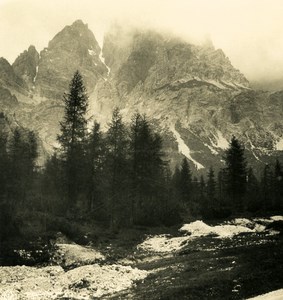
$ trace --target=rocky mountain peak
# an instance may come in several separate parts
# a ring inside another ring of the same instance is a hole
[[[35,46],[31,45],[32,46],[29,46],[28,50],[26,50],[18,56],[12,66],[13,66],[14,71],[27,85],[30,89],[33,85],[35,80],[37,69],[39,61],[39,54],[36,49]]]
[[[46,98],[62,98],[63,92],[67,90],[69,81],[76,70],[79,70],[82,74],[88,90],[92,91],[95,85],[99,79],[104,79],[107,75],[107,68],[101,58],[101,50],[96,40],[94,35],[81,20],[77,20],[71,25],[64,28],[49,42],[48,47],[41,51],[37,75],[35,84],[37,93]]]
[[[131,116],[138,110],[148,116],[162,133],[173,164],[179,160],[182,152],[198,169],[215,164],[215,157],[219,156],[219,166],[221,166],[221,156],[232,135],[240,138],[246,146],[254,163],[260,163],[269,159],[269,154],[283,149],[282,94],[272,94],[252,90],[246,77],[231,64],[230,60],[221,49],[216,49],[210,41],[199,46],[179,37],[146,29],[126,28],[115,25],[104,37],[103,52],[99,46],[94,35],[85,23],[79,20],[63,28],[49,43],[47,48],[43,49],[39,54],[32,45],[16,59],[12,67],[5,58],[0,59],[0,98],[2,107],[6,106],[8,111],[16,110],[16,114],[10,113],[21,126],[34,129],[38,132],[46,150],[52,151],[59,129],[59,123],[63,116],[62,98],[75,71],[80,70],[89,95],[89,117],[94,117],[105,129],[115,106],[120,108],[126,122],[130,120]]]
[[[1,57],[0,60],[0,83],[2,87],[9,88],[26,93],[25,88],[26,90],[26,86],[23,80],[15,73],[13,68],[10,64],[5,58]]]
[[[88,49],[95,51],[100,52],[100,48],[98,44],[92,31],[88,29],[88,25],[83,23],[81,20],[76,20],[72,25],[64,27],[62,31],[61,31],[49,42],[48,46],[49,50],[52,49],[60,48],[64,47],[65,50],[75,51],[79,51],[84,56],[83,50]]]

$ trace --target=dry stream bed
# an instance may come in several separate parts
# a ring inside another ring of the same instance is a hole
[[[236,219],[213,226],[208,225],[201,221],[197,221],[184,225],[172,235],[156,235],[148,236],[138,244],[123,252],[117,249],[114,243],[106,249],[96,249],[71,243],[58,242],[56,246],[56,254],[52,265],[43,267],[30,267],[26,266],[0,267],[0,300],[13,299],[157,299],[246,299],[273,291],[273,294],[261,295],[258,300],[283,299],[283,268],[283,236],[272,224],[282,224],[283,216],[275,216],[267,219]],[[27,255],[23,249],[22,255]]]

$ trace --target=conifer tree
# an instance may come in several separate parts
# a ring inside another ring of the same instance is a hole
[[[229,147],[226,152],[224,157],[226,166],[225,171],[225,187],[227,196],[231,201],[230,205],[235,207],[236,209],[241,210],[243,207],[243,198],[246,192],[246,178],[247,174],[246,165],[246,160],[244,154],[244,148],[237,139],[233,136],[230,142]]]
[[[118,108],[115,108],[113,112],[112,117],[106,137],[106,162],[107,166],[106,175],[108,179],[108,196],[109,202],[110,222],[110,226],[112,229],[119,226],[121,222],[129,222],[129,220],[124,218],[130,214],[128,213],[130,206],[128,202],[129,197],[128,192],[128,156],[127,158],[129,143],[127,129],[123,122],[122,117]]]
[[[0,203],[6,201],[7,199],[7,193],[8,177],[8,173],[10,169],[9,159],[7,151],[7,144],[8,136],[5,132],[1,131],[0,134]]]
[[[180,189],[181,200],[183,204],[184,205],[190,202],[191,198],[192,182],[192,177],[190,169],[188,162],[186,158],[183,158],[181,166],[180,175],[180,181],[179,185]]]
[[[13,133],[12,139],[11,139],[9,147],[9,153],[11,165],[9,179],[9,193],[10,197],[15,205],[24,204],[27,198],[27,194],[31,191],[33,183],[36,163],[37,155],[38,157],[37,148],[37,140],[35,134],[31,131],[23,130],[25,129],[16,128]]]
[[[251,211],[255,211],[259,209],[260,208],[259,193],[259,184],[257,179],[255,175],[252,167],[249,167],[247,174],[247,194],[246,192],[247,199],[246,201],[247,209]]]
[[[263,208],[264,210],[271,209],[272,207],[273,191],[272,186],[273,188],[273,176],[272,171],[269,164],[266,164],[264,168],[261,181],[261,185]]]
[[[281,165],[278,159],[277,158],[275,163],[274,170],[274,183],[273,187],[274,195],[274,202],[273,204],[275,209],[280,209],[283,197],[283,174]]]
[[[207,195],[211,209],[216,203],[215,204],[216,191],[216,183],[215,178],[214,171],[212,167],[210,167],[207,177],[208,177],[207,182]],[[214,209],[217,209],[215,206]]]
[[[132,203],[132,207],[133,213],[139,208],[143,216],[147,216],[148,219],[158,218],[160,207],[163,206],[162,203],[157,204],[164,194],[166,178],[166,164],[164,161],[164,155],[162,149],[162,140],[160,136],[153,131],[146,117],[136,113],[132,119],[131,130],[131,141],[130,145],[131,155],[132,177],[132,185],[133,199],[135,199],[135,203]]]
[[[58,157],[56,151],[52,156],[48,158],[46,162],[42,178],[41,187],[43,195],[45,202],[45,209],[50,212],[54,212],[59,213],[66,212],[66,205],[68,205],[65,198],[67,186],[65,182],[65,174],[63,166],[63,161]]]
[[[87,151],[87,164],[86,169],[87,177],[86,188],[88,192],[88,208],[90,211],[97,210],[98,206],[102,206],[103,190],[104,185],[103,176],[103,168],[105,161],[104,155],[105,153],[105,147],[101,131],[100,130],[100,124],[95,121],[91,132],[88,138]]]
[[[205,198],[205,193],[206,185],[203,175],[200,176],[200,182],[199,184],[200,188],[199,186],[200,192],[200,198],[203,199]]]
[[[70,206],[76,205],[77,199],[82,188],[84,186],[82,181],[84,178],[82,174],[85,163],[85,149],[86,137],[87,121],[85,116],[88,104],[88,98],[81,74],[77,71],[74,75],[69,86],[69,92],[64,97],[65,109],[64,120],[60,123],[61,131],[57,138],[61,146],[61,156],[65,164],[65,169],[67,189],[67,196],[70,202]]]

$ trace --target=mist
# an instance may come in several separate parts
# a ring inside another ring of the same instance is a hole
[[[171,32],[192,43],[200,43],[209,38],[216,48],[221,48],[231,61],[233,65],[243,73],[249,81],[259,88],[276,89],[283,87],[283,23],[282,19],[283,11],[283,2],[279,0],[268,1],[264,0],[182,0],[168,1],[154,0],[135,1],[125,0],[118,1],[110,0],[103,1],[83,0],[53,0],[46,2],[39,0],[0,0],[0,56],[5,57],[10,63],[31,44],[35,45],[38,51],[42,50],[48,43],[64,26],[69,25],[78,19],[82,19],[94,33],[100,45],[103,39],[103,34],[113,22]]]

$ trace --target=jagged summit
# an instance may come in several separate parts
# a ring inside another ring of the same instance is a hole
[[[1,57],[0,60],[0,85],[7,88],[11,88],[11,89],[25,93],[26,86],[24,81],[17,75],[13,68],[10,64],[5,58]]]
[[[18,56],[12,66],[16,74],[26,83],[29,88],[32,88],[37,72],[37,68],[39,61],[39,54],[36,49],[34,45],[30,45],[28,49],[29,50],[26,50]]]
[[[76,20],[69,26],[74,27],[84,27],[88,28],[88,24],[83,22],[81,19],[78,19]]]
[[[282,93],[274,94],[252,90],[246,77],[231,64],[230,60],[221,49],[216,49],[210,41],[201,45],[196,45],[173,35],[146,29],[130,28],[125,29],[121,26],[113,26],[104,36],[103,50],[101,49],[93,33],[82,20],[76,20],[73,24],[66,26],[59,32],[54,37],[40,53],[32,46],[19,55],[12,66],[4,58],[0,59],[0,100],[3,110],[6,104],[13,120],[15,114],[17,124],[37,131],[45,149],[51,152],[55,143],[63,113],[61,98],[68,89],[70,80],[77,69],[81,72],[89,95],[89,118],[95,118],[105,129],[115,106],[120,108],[127,122],[137,110],[148,115],[164,136],[164,141],[173,164],[184,154],[197,169],[217,164],[221,165],[221,156],[233,134],[245,143],[253,163],[263,163],[283,149]]]
[[[101,60],[100,57],[101,50],[96,40],[94,35],[82,21],[78,20],[71,25],[65,27],[49,42],[48,47],[41,51],[35,86],[37,91],[41,96],[49,98],[58,98],[62,97],[62,93],[68,88],[69,79],[76,70],[80,70],[85,79],[88,90],[92,91],[99,78],[105,77],[107,73],[107,68]]]

